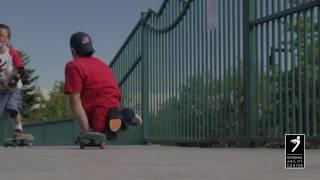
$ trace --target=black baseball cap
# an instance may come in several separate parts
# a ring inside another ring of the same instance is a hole
[[[94,53],[95,51],[92,44],[92,40],[90,36],[86,33],[82,32],[78,32],[73,34],[72,33],[70,40],[70,44],[71,48],[74,48],[77,53],[80,54]]]

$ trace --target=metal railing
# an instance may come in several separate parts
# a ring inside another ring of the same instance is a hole
[[[253,1],[252,6],[256,7],[253,13],[256,18],[250,21],[250,27],[252,35],[252,42],[254,47],[252,57],[256,62],[254,66],[256,79],[256,103],[260,110],[256,112],[256,137],[280,137],[287,133],[305,133],[309,139],[319,138],[320,122],[320,96],[319,92],[320,82],[319,76],[320,40],[319,41],[320,23],[320,1],[283,0],[281,1]]]
[[[187,0],[181,1],[165,0],[158,12],[151,10],[142,14],[141,19],[113,60],[111,66],[116,74],[124,94],[124,106],[136,107],[138,111],[142,113],[145,123],[141,134],[146,141],[181,142],[244,141],[256,142],[282,138],[285,133],[306,133],[308,139],[319,139],[320,118],[319,41],[319,1],[287,0],[218,0],[218,26],[213,30],[207,30],[207,0]]]

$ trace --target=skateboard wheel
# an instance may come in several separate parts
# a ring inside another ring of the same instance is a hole
[[[83,143],[80,143],[80,149],[84,149],[85,147]]]
[[[100,145],[100,149],[105,149],[106,145],[105,143],[101,143]]]

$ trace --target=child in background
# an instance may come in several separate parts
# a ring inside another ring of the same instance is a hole
[[[14,48],[10,47],[11,33],[10,27],[4,24],[0,24],[0,119],[6,111],[10,117],[14,119],[15,129],[14,136],[15,138],[25,136],[32,136],[27,134],[23,133],[22,121],[22,117],[20,113],[22,105],[22,100],[20,92],[21,86],[22,88],[22,83],[20,79],[22,77],[24,69],[22,60],[18,53]]]

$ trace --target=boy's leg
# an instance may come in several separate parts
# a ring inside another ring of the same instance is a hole
[[[103,133],[105,129],[106,119],[107,113],[103,107],[97,107],[93,109],[89,115],[88,118],[90,126],[91,127],[93,132],[99,132]]]
[[[6,109],[6,106],[10,96],[11,95],[3,91],[0,91],[0,119],[1,121],[4,117]]]
[[[6,107],[6,109],[10,117],[14,119],[15,128],[15,132],[18,133],[22,133],[23,130],[22,125],[22,117],[20,113],[22,103],[22,99],[20,94],[20,90],[19,89],[15,89],[9,97]]]
[[[122,125],[121,113],[119,108],[110,108],[112,109],[108,110],[108,114],[107,118],[108,124],[107,123],[108,127],[107,126],[108,130],[112,131],[113,132],[118,132],[120,129]]]
[[[133,109],[129,108],[123,108],[121,111],[122,121],[125,122],[126,125],[138,126],[142,125],[142,119],[139,115],[135,113]],[[124,127],[125,129],[128,127]]]
[[[104,132],[108,129],[109,129],[114,132],[118,131],[120,129],[121,125],[121,117],[120,110],[117,108],[96,107],[95,107],[91,112],[88,117],[91,128],[96,132]]]
[[[121,118],[116,118],[117,113],[114,112],[116,112],[113,108],[99,107],[95,107],[91,112],[88,117],[89,121],[91,127],[94,132],[99,132],[105,134],[108,140],[115,140],[117,136],[117,131],[120,129],[121,125]],[[119,110],[119,114],[120,116],[120,112]]]
[[[106,121],[105,132],[106,138],[109,140],[116,140],[118,132],[119,132],[124,123],[122,122],[120,109],[116,107],[115,108],[111,108],[106,110],[107,114],[106,118],[105,116]]]
[[[90,114],[88,118],[91,126],[94,132],[100,132],[106,134],[107,138],[110,140],[115,140],[120,129],[122,130],[126,130],[128,125],[137,126],[141,125],[142,124],[142,120],[140,116],[134,113],[133,109],[125,108],[120,110],[119,108],[114,108],[96,107]]]

